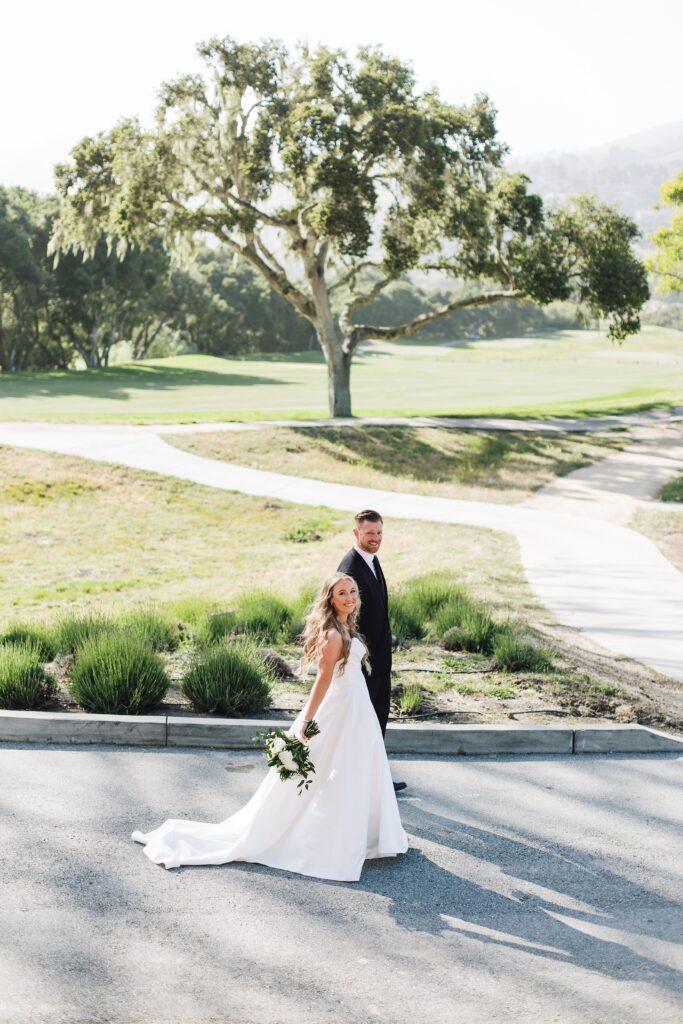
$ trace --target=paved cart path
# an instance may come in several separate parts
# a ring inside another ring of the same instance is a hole
[[[189,480],[203,485],[312,506],[326,506],[351,512],[361,507],[378,507],[385,516],[471,525],[510,532],[519,542],[522,565],[534,593],[561,623],[581,630],[590,638],[615,653],[634,658],[675,679],[683,681],[683,575],[669,563],[653,543],[632,529],[588,515],[568,514],[539,507],[512,506],[395,492],[288,476],[209,459],[172,447],[151,427],[41,423],[0,423],[0,444],[68,454]],[[669,476],[675,473],[675,460],[668,465]]]
[[[322,1024],[621,1024],[679,1024],[683,997],[682,814],[683,759],[678,755],[460,759],[404,757],[394,766],[409,783],[409,798],[398,801],[404,824],[415,840],[404,858],[370,862],[358,883],[331,883],[245,864],[167,871],[151,863],[128,837],[133,829],[154,827],[168,816],[220,821],[245,803],[263,776],[265,761],[251,752],[3,746],[0,752],[2,827],[0,831],[0,945],[0,1022],[6,1024]]]
[[[525,507],[604,519],[623,525],[628,523],[639,508],[662,509],[683,512],[683,505],[674,503],[665,504],[656,500],[663,485],[672,478],[683,474],[683,430],[678,423],[670,423],[666,428],[662,426],[639,427],[632,433],[633,443],[602,460],[554,480],[539,490],[524,503]]]

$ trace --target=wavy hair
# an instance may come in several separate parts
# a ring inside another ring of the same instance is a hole
[[[327,640],[327,633],[330,628],[336,629],[342,637],[342,653],[339,664],[342,670],[347,664],[350,652],[352,638],[357,637],[363,641],[362,637],[358,631],[357,626],[361,602],[359,590],[355,580],[347,574],[335,571],[324,580],[308,614],[303,632],[303,654],[300,664],[300,675],[305,676],[310,666],[317,663]],[[356,607],[344,623],[337,618],[332,602],[332,593],[336,584],[346,578],[356,586],[358,593]],[[369,666],[366,654],[364,661]]]

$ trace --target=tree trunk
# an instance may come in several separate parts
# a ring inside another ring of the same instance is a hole
[[[352,417],[350,382],[351,356],[342,350],[338,342],[332,350],[331,357],[327,357],[328,377],[328,401],[330,417],[348,418]]]
[[[74,342],[74,347],[83,359],[87,369],[99,368],[100,363],[99,353],[96,344],[92,345],[91,337],[88,337],[85,344],[78,342]]]
[[[99,315],[88,334],[85,344],[79,347],[79,351],[84,359],[87,368],[92,369],[101,367],[101,360],[99,348]]]
[[[307,274],[311,287],[316,314],[314,325],[319,343],[325,356],[328,373],[328,408],[330,417],[348,418],[352,417],[350,383],[351,355],[344,350],[344,339],[333,314],[328,290],[324,277],[324,256],[313,259],[309,256],[306,262]]]
[[[327,366],[328,378],[328,410],[331,417],[347,418],[352,416],[351,405],[350,379],[351,357],[343,348],[343,341],[335,326],[331,316],[322,319],[316,326],[317,337],[324,354]]]

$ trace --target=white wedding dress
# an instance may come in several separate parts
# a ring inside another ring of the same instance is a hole
[[[168,868],[184,865],[214,865],[237,861],[253,862],[318,878],[342,881],[358,881],[365,859],[388,857],[407,852],[408,842],[401,822],[380,727],[370,700],[360,663],[366,649],[359,638],[353,637],[348,662],[342,672],[337,663],[331,683],[315,717],[321,732],[310,740],[310,757],[316,767],[311,786],[299,795],[296,778],[281,782],[276,769],[271,769],[254,795],[240,811],[218,824],[170,819],[150,833],[133,832],[132,840],[144,844],[144,853],[154,862]]]

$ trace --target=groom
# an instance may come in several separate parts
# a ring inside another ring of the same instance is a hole
[[[390,702],[392,655],[392,636],[389,622],[387,585],[377,555],[382,542],[383,524],[381,515],[374,510],[366,509],[356,514],[354,532],[355,541],[353,546],[342,559],[337,570],[348,574],[356,581],[361,599],[361,606],[358,628],[367,643],[371,668],[370,674],[364,671],[371,700],[384,736],[388,719]],[[394,782],[394,789],[398,791],[406,788],[406,782]]]

